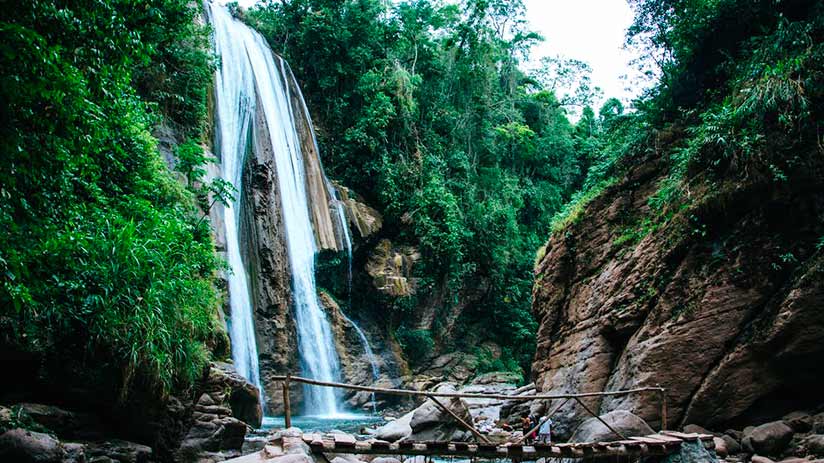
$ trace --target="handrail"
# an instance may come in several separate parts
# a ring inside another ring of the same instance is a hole
[[[439,392],[419,391],[411,390],[373,387],[342,383],[321,381],[297,376],[285,375],[270,376],[272,381],[289,381],[324,387],[331,387],[395,395],[408,395],[426,397],[464,398],[483,399],[511,400],[520,401],[541,400],[570,399],[603,396],[620,396],[643,392],[654,392],[663,393],[667,389],[660,387],[644,387],[626,390],[570,394],[551,394],[517,395],[493,394]]]
[[[626,390],[597,392],[574,394],[544,394],[522,395],[488,394],[448,392],[434,392],[364,386],[351,384],[323,381],[288,375],[275,375],[270,380],[282,382],[284,404],[285,408],[285,423],[288,429],[291,425],[291,416],[289,394],[289,382],[294,382],[317,386],[339,388],[391,395],[416,396],[428,398],[438,406],[443,409],[481,440],[488,441],[470,424],[465,422],[437,400],[436,397],[453,398],[488,399],[522,401],[567,399],[555,411],[561,408],[568,400],[573,399],[588,413],[597,419],[611,431],[623,439],[623,435],[613,428],[584,404],[580,399],[589,397],[620,396],[645,392],[656,392],[660,394],[661,408],[661,431],[667,430],[667,404],[666,389],[660,386],[652,387],[644,387]]]

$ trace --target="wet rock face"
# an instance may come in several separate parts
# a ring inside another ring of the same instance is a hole
[[[243,259],[248,272],[254,311],[261,381],[269,407],[274,414],[280,411],[281,401],[272,399],[280,395],[280,384],[271,380],[271,376],[299,371],[295,330],[291,307],[291,284],[288,255],[285,243],[285,231],[281,210],[281,202],[276,171],[271,146],[264,137],[259,137],[257,147],[248,159],[244,170],[241,206],[241,240],[245,243]],[[258,126],[263,122],[258,114]]]
[[[368,356],[362,341],[356,330],[351,316],[348,320],[338,303],[327,292],[321,292],[319,296],[321,304],[326,313],[332,328],[341,367],[342,379],[345,383],[390,388],[394,388],[400,385],[399,372],[401,360],[388,344],[386,340],[376,332],[379,328],[365,320],[358,325],[373,350],[374,358]],[[354,409],[372,410],[373,395],[364,391],[356,392],[344,391],[344,397],[348,405]],[[395,396],[384,396],[379,398],[380,403],[375,405],[382,407],[395,404],[399,399]],[[374,376],[371,361],[375,361],[379,373],[377,380]]]
[[[176,461],[195,461],[210,452],[228,451],[238,451],[242,448],[247,430],[247,425],[256,428],[260,427],[263,416],[258,389],[239,375],[230,364],[213,363],[202,388],[202,392],[193,407],[190,425],[175,456]]]
[[[389,240],[383,239],[376,245],[369,257],[366,269],[373,280],[374,286],[380,291],[390,296],[401,297],[415,294],[416,279],[411,277],[412,267],[421,257],[417,250],[408,246],[395,247]]]
[[[378,211],[363,202],[348,189],[335,183],[335,187],[339,194],[344,206],[344,210],[351,229],[357,231],[359,236],[364,239],[376,233],[382,228],[383,222],[383,217]]]
[[[693,190],[691,206],[636,242],[626,238],[644,228],[639,219],[650,213],[648,199],[664,175],[653,162],[637,168],[587,206],[581,220],[551,238],[536,268],[533,309],[540,324],[533,367],[537,389],[544,393],[580,393],[660,385],[667,389],[670,427],[693,423],[715,428],[745,421],[761,422],[778,418],[789,411],[821,402],[814,385],[824,384],[824,370],[808,367],[824,356],[824,321],[824,256],[813,244],[824,232],[824,188],[798,193],[757,186],[724,187],[719,191]],[[599,414],[621,409],[632,411],[656,428],[660,425],[660,398],[653,393],[610,398],[588,398],[584,403]],[[558,412],[557,428],[564,438],[587,416],[582,407],[570,402]]]

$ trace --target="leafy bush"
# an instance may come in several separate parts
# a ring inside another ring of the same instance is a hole
[[[402,326],[395,331],[395,336],[404,352],[405,355],[409,362],[414,365],[419,364],[427,359],[434,347],[434,342],[430,331],[422,329],[409,329]]]
[[[159,0],[139,3],[122,1],[84,3],[36,0],[9,11],[0,24],[0,100],[4,108],[0,130],[0,197],[0,318],[8,329],[5,347],[42,355],[44,368],[68,368],[74,371],[68,380],[91,387],[116,384],[123,399],[136,382],[160,395],[188,387],[201,375],[211,347],[226,343],[215,322],[219,298],[215,285],[216,271],[223,266],[213,252],[209,226],[200,219],[192,193],[176,182],[162,160],[149,130],[155,120],[133,86],[134,66],[150,65],[168,36],[180,38],[187,34],[185,20],[167,21],[184,10],[192,20],[188,2]]]

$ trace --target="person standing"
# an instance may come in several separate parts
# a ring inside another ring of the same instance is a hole
[[[547,416],[541,418],[541,424],[538,431],[538,437],[537,442],[547,444],[551,444],[551,428],[552,420]]]
[[[532,427],[532,421],[528,414],[524,413],[521,418],[521,425],[525,443],[530,444],[532,443],[532,437],[530,434]]]

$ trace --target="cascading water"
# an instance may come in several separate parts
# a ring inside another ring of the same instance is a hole
[[[216,75],[215,94],[217,125],[216,148],[220,157],[223,175],[240,193],[246,154],[254,147],[270,152],[275,164],[292,282],[292,291],[300,361],[304,376],[324,381],[340,381],[340,367],[330,325],[318,299],[314,273],[314,259],[319,245],[316,240],[334,241],[337,248],[343,247],[348,253],[350,302],[351,308],[352,244],[341,201],[337,198],[335,190],[322,173],[315,136],[306,105],[287,64],[273,53],[260,35],[232,17],[224,7],[207,2],[206,7],[214,32],[214,46],[222,64]],[[234,361],[238,372],[260,388],[259,370],[249,283],[242,257],[243,244],[240,238],[240,200],[226,208],[225,231],[227,258],[232,270],[229,280],[231,314],[230,327]],[[338,414],[338,399],[334,389],[304,386],[304,412],[309,415],[333,416]],[[374,379],[378,378],[379,370],[375,355],[363,331],[344,314],[344,318],[355,329],[370,362]],[[321,206],[334,208],[338,227],[334,227],[319,211],[317,196],[329,199],[329,204]],[[328,227],[316,236],[312,219]],[[316,195],[312,205],[306,191],[314,187]]]
[[[249,133],[256,145],[267,143],[274,155],[292,282],[292,290],[299,354],[304,376],[324,381],[340,381],[339,362],[328,320],[319,303],[314,274],[314,259],[317,250],[307,195],[307,181],[301,142],[291,104],[292,96],[288,79],[292,74],[283,60],[275,56],[260,35],[232,17],[225,8],[207,3],[210,20],[213,25],[216,51],[222,61],[216,83],[216,96],[220,153],[225,178],[233,183],[239,191],[243,162],[250,143]],[[226,220],[226,238],[230,264],[234,270],[230,283],[230,297],[232,301],[232,337],[235,363],[244,366],[242,374],[259,385],[249,291],[240,256],[237,208],[230,208],[233,220]],[[306,387],[304,391],[304,405],[306,414],[332,416],[338,414],[338,401],[333,388]],[[252,124],[256,115],[263,120],[263,124]]]
[[[216,145],[220,158],[224,180],[231,182],[237,191],[241,191],[242,169],[255,107],[254,79],[251,67],[246,55],[243,42],[232,38],[236,33],[232,18],[223,8],[208,6],[211,23],[215,29],[214,42],[222,61],[220,68],[216,74],[215,91],[218,139]],[[240,206],[239,197],[237,203],[230,203],[225,210],[225,231],[227,259],[231,269],[228,280],[231,315],[229,322],[233,361],[238,372],[260,389],[259,366],[248,281],[245,267],[242,261],[239,234]]]
[[[348,228],[340,198],[336,198],[336,208],[339,218],[339,222],[344,225],[341,231],[347,254],[348,271],[347,275],[348,283],[347,289],[348,297],[348,306],[351,310],[352,304],[352,260],[353,260],[351,236]],[[359,338],[370,363],[373,381],[377,381],[380,375],[380,371],[375,354],[365,334],[357,324],[341,311],[341,315],[353,328],[356,332]],[[375,394],[373,391],[371,398],[373,413],[377,414],[377,408]]]

